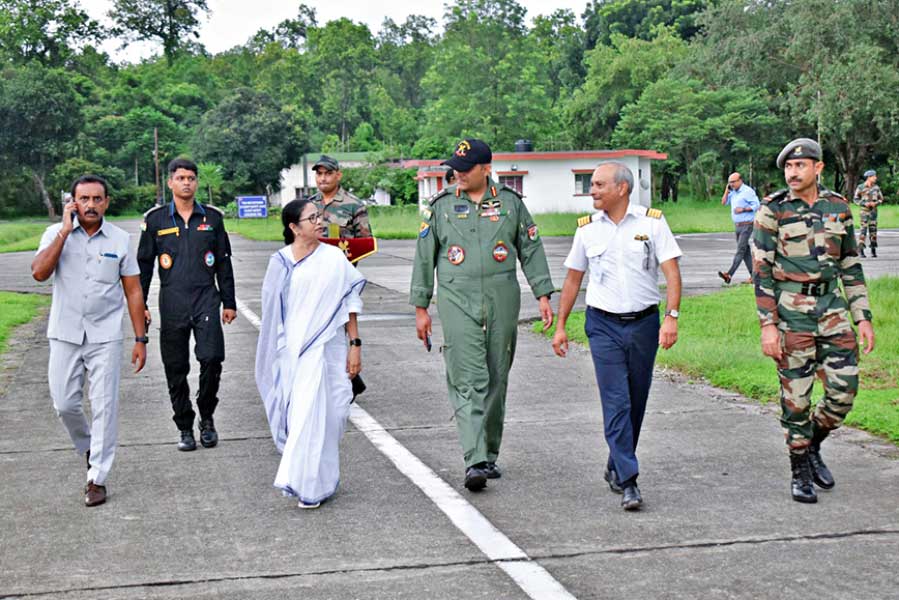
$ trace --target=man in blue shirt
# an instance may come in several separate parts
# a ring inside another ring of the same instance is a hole
[[[727,272],[718,272],[719,277],[729,284],[733,276],[739,267],[741,261],[745,264],[750,277],[749,282],[752,282],[752,260],[750,242],[753,229],[753,222],[760,204],[755,191],[743,182],[739,172],[734,172],[728,178],[728,184],[722,198],[722,205],[730,204],[732,217],[734,223],[737,242],[737,250],[730,268]]]

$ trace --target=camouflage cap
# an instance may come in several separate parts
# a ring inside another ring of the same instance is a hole
[[[481,140],[472,138],[463,140],[458,143],[452,157],[441,164],[450,167],[459,172],[465,172],[470,170],[475,166],[479,164],[490,164],[492,161],[492,153],[490,148],[486,143]]]
[[[776,162],[777,168],[782,169],[787,160],[803,158],[810,158],[816,160],[821,160],[822,153],[820,145],[815,141],[809,138],[797,138],[787,144],[778,155]]]
[[[876,176],[876,171],[872,169],[864,172],[863,176],[866,178],[874,176]]]
[[[340,170],[339,164],[337,160],[329,156],[323,154],[315,163],[312,168],[313,171],[319,167],[323,167],[328,170],[332,171],[336,171]]]

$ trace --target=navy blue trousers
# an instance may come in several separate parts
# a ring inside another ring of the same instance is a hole
[[[585,331],[588,337],[598,385],[603,413],[604,435],[610,451],[608,466],[616,471],[619,482],[635,480],[639,472],[636,450],[651,384],[654,362],[658,347],[658,339],[660,324],[657,312],[634,321],[623,322],[588,307],[586,316]]]

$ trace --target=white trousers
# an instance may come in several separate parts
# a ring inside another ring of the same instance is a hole
[[[81,455],[90,449],[90,465],[86,479],[100,485],[104,484],[112,466],[116,448],[119,389],[123,340],[94,344],[86,342],[80,345],[50,338],[50,355],[48,373],[50,392],[54,407],[73,442],[77,453]],[[85,371],[88,377],[92,420],[88,423],[83,406],[83,388]]]

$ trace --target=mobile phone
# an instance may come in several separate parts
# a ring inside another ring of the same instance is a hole
[[[76,202],[73,200],[68,201],[72,203],[73,203],[74,207],[72,211],[70,213],[70,219],[72,223],[74,223],[75,217],[77,214],[78,209],[77,204],[74,204]]]
[[[425,345],[428,352],[431,352],[432,348],[432,343],[431,336],[430,334],[426,334],[426,336]]]

